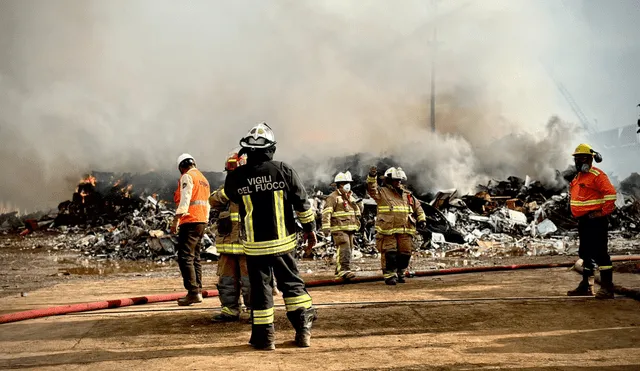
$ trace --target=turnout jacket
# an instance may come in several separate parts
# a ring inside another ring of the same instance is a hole
[[[382,187],[378,187],[376,177],[367,176],[367,188],[368,194],[377,202],[376,232],[381,235],[406,234],[416,234],[416,222],[426,221],[426,216],[418,200],[408,191],[403,189],[401,194],[396,191],[392,186],[386,185]],[[413,213],[415,216],[415,222],[411,219]]]
[[[240,220],[239,205],[231,201],[223,195],[223,186],[213,192],[209,199],[209,202],[212,208],[221,211],[218,220],[218,229],[216,235],[216,248],[219,253],[228,254],[244,254],[244,248],[241,240],[242,236],[242,232]]]
[[[592,211],[600,211],[605,216],[612,213],[615,209],[616,193],[615,189],[604,172],[597,168],[593,167],[586,173],[579,172],[570,184],[570,203],[571,211],[574,217],[578,218],[587,214]]]
[[[248,163],[227,174],[225,184],[220,196],[238,204],[240,208],[240,217],[244,224],[247,239],[243,242],[245,255],[282,255],[295,249],[297,245],[295,216],[296,214],[305,231],[315,231],[315,216],[305,189],[296,172],[288,165],[279,161],[270,160],[256,163]]]
[[[330,230],[331,232],[348,231],[357,231],[360,226],[360,209],[356,203],[356,201],[351,192],[344,194],[337,190],[329,195],[325,201],[325,205],[322,212],[322,230]]]

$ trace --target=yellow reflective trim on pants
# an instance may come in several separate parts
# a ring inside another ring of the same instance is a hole
[[[240,214],[238,213],[230,213],[230,217],[231,221],[240,222]]]
[[[294,249],[297,245],[296,234],[291,234],[293,235],[288,236],[283,239],[277,240],[254,242],[244,241],[244,251],[246,255],[256,256],[259,255],[269,255],[273,254],[284,253]]]
[[[237,316],[239,315],[239,311],[235,311],[227,307],[223,307],[221,311],[223,314],[227,314],[233,316]]]
[[[308,293],[300,296],[284,298],[285,305],[287,311],[294,311],[300,308],[306,309],[311,308],[312,304],[312,300]]]
[[[253,214],[253,207],[251,199],[249,195],[244,195],[242,198],[246,211],[246,215],[244,219],[247,238],[247,242],[253,242],[255,238],[254,234],[253,225],[252,212]]]
[[[310,209],[305,211],[301,212],[296,211],[296,213],[300,222],[300,223],[305,224],[310,223],[314,221],[314,214],[312,209]]]
[[[614,267],[612,266],[599,266],[599,269],[602,270],[610,270]]]
[[[286,229],[284,211],[284,201],[283,190],[279,190],[274,192],[274,206],[276,222],[277,234],[278,239],[283,239],[286,235]]]
[[[377,226],[375,228],[377,233],[381,234],[382,235],[405,234],[410,234],[412,235],[416,233],[416,230],[411,228],[396,228],[385,230]]]
[[[265,325],[272,324],[274,321],[274,309],[272,308],[267,308],[269,309],[261,310],[254,310],[252,311],[253,317],[253,324],[258,325]]]

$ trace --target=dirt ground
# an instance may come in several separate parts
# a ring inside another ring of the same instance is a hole
[[[411,279],[404,285],[389,287],[380,282],[315,288],[309,289],[320,316],[314,325],[311,348],[301,349],[290,344],[294,333],[286,318],[282,298],[276,300],[276,352],[255,351],[247,343],[251,331],[246,312],[239,323],[215,324],[209,320],[219,308],[218,298],[207,298],[200,306],[178,307],[175,302],[153,304],[43,318],[0,325],[0,369],[79,370],[141,369],[296,370],[481,370],[498,369],[527,370],[640,370],[640,302],[620,296],[611,301],[598,301],[592,298],[569,298],[563,294],[578,282],[579,276],[568,268],[482,273]],[[48,252],[37,249],[21,250],[13,246],[1,249],[0,285],[0,314],[58,305],[183,291],[177,266],[171,265],[84,262],[68,252]],[[639,264],[616,264],[615,282],[627,287],[640,289]],[[467,261],[468,265],[567,261],[576,257],[522,257],[480,262]],[[333,267],[321,262],[301,262],[301,268],[306,281],[329,276]],[[215,289],[215,262],[205,265],[205,287]],[[375,260],[360,261],[361,274],[378,274]],[[420,257],[413,264],[418,268],[435,266],[435,261]],[[464,265],[464,261],[452,260],[447,265]]]

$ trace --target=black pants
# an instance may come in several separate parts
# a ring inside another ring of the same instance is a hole
[[[176,247],[178,255],[178,262],[183,280],[184,287],[191,293],[201,293],[202,289],[202,270],[200,260],[201,241],[205,229],[206,223],[186,223],[179,226],[178,243]]]
[[[273,332],[273,284],[272,275],[275,276],[277,287],[283,294],[287,312],[293,312],[299,309],[309,309],[312,305],[311,299],[299,274],[293,252],[282,255],[247,256],[247,265],[251,289],[251,299],[253,323],[252,328],[252,338],[259,343],[263,342],[263,336]]]
[[[602,270],[612,269],[612,263],[608,251],[608,217],[602,217],[596,218],[582,217],[578,219],[579,245],[579,257],[583,260],[585,275],[592,275],[596,265]]]

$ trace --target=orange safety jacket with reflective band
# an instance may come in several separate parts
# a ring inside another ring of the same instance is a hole
[[[409,192],[404,189],[400,195],[392,186],[386,185],[382,187],[378,187],[376,178],[368,176],[367,181],[367,188],[368,194],[377,202],[376,232],[381,235],[406,234],[416,234],[416,222],[426,221],[426,217],[419,201]],[[411,216],[415,217],[415,222],[412,220]]]
[[[209,219],[208,211],[209,209],[209,203],[210,187],[207,180],[198,169],[192,167],[186,174],[192,177],[193,185],[192,194],[188,210],[188,214],[183,215],[178,224],[193,223],[208,223]],[[180,203],[180,193],[181,185],[178,181],[178,188],[173,198],[178,206]]]
[[[585,215],[593,211],[600,211],[603,215],[607,215],[611,213],[615,210],[616,193],[615,189],[604,172],[598,168],[592,167],[587,173],[579,172],[570,184],[570,205],[573,216],[577,218]]]

